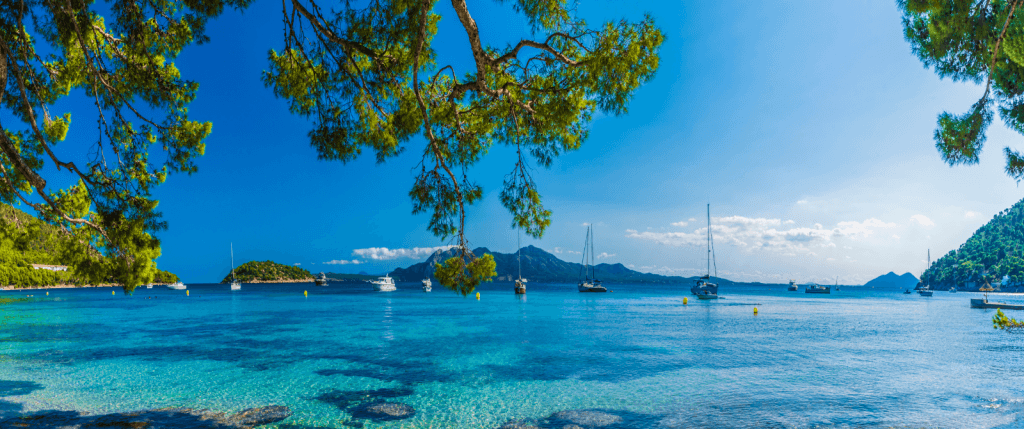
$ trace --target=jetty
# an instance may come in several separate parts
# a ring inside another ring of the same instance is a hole
[[[1020,310],[1024,310],[1024,304],[1012,304],[993,302],[989,302],[986,297],[985,299],[971,299],[971,308],[999,309]]]

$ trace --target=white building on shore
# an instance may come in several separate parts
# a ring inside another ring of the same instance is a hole
[[[31,264],[33,269],[40,269],[54,271],[67,271],[68,267],[63,265],[58,265],[36,264]]]

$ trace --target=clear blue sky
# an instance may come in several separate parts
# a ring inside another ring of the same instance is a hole
[[[737,280],[824,282],[838,275],[840,283],[860,283],[888,271],[921,273],[927,248],[935,258],[958,246],[994,214],[1024,197],[1024,191],[1003,174],[1002,146],[1024,148],[1024,138],[994,121],[979,166],[950,168],[941,163],[931,138],[938,112],[964,112],[983,92],[977,85],[941,81],[909,52],[894,1],[833,2],[665,1],[624,2],[583,0],[579,12],[593,23],[651,13],[668,37],[661,49],[661,67],[653,81],[637,90],[627,115],[595,119],[590,138],[579,151],[559,157],[550,169],[536,167],[534,175],[554,220],[543,240],[522,240],[576,262],[585,235],[584,223],[594,223],[597,252],[610,254],[599,262],[620,262],[642,271],[687,275],[703,272],[705,204],[710,203],[715,226],[719,274]],[[427,215],[411,215],[410,189],[422,139],[414,140],[405,155],[379,166],[370,155],[348,164],[319,161],[306,136],[310,123],[295,115],[260,82],[268,49],[282,47],[280,3],[258,0],[243,13],[229,12],[209,25],[210,44],[188,48],[177,62],[184,76],[202,84],[191,116],[215,124],[197,174],[172,176],[156,193],[170,229],[160,234],[164,251],[157,264],[191,282],[217,282],[229,269],[229,243],[234,243],[236,263],[267,259],[320,271],[377,273],[422,261],[422,253],[410,249],[448,245],[426,231]],[[514,167],[512,152],[496,147],[472,173],[485,188],[485,198],[469,210],[468,236],[472,244],[508,253],[516,249],[516,235],[497,197],[502,177]],[[509,7],[492,2],[471,2],[470,7],[485,43],[498,46],[530,36],[526,25]],[[446,2],[440,2],[444,20],[438,36],[439,62],[466,68],[470,60],[467,38]],[[81,150],[97,133],[85,112],[92,107],[81,97],[66,104],[77,112],[70,136],[59,150]]]

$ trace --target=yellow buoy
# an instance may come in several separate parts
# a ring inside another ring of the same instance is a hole
[[[758,311],[757,307],[754,307],[753,312],[755,315],[758,314]]]
[[[48,295],[48,290],[46,293],[47,297]]]
[[[480,294],[478,291],[476,294],[476,299],[479,300],[480,298]]]
[[[189,296],[189,292],[191,291],[186,290],[186,295]]]
[[[115,295],[115,291],[112,291],[112,295]]]
[[[686,305],[687,305],[688,301],[689,300],[685,297],[684,296],[683,304]]]
[[[304,289],[304,296],[308,297],[308,291],[305,291]]]

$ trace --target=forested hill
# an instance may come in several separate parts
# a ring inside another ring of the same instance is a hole
[[[250,261],[235,268],[235,276],[239,281],[247,283],[274,282],[290,282],[313,281],[313,276],[308,270],[295,266],[281,264],[271,261]],[[228,283],[231,279],[230,271],[220,283]]]
[[[1011,207],[995,215],[992,220],[981,227],[958,249],[950,252],[936,261],[922,276],[922,282],[929,284],[934,288],[948,288],[955,284],[959,288],[970,290],[977,290],[987,284],[996,290],[1024,292],[1024,199]],[[1003,277],[1009,275],[1008,284],[1001,284]]]
[[[10,205],[0,204],[0,286],[28,287],[62,285],[82,285],[88,282],[68,271],[58,271],[40,270],[32,268],[32,264],[59,265],[68,265],[64,257],[67,237],[60,229],[40,220],[29,214]],[[161,283],[171,283],[179,280],[174,274],[164,271],[156,270],[154,282]],[[108,278],[101,270],[95,275],[99,278]]]
[[[532,282],[558,283],[562,282],[575,283],[581,271],[581,264],[564,261],[541,249],[531,245],[522,249],[522,276]],[[598,264],[596,268],[598,278],[607,283],[652,283],[675,284],[692,282],[693,278],[663,276],[656,274],[643,273],[631,270],[621,264]],[[437,251],[425,261],[406,268],[398,268],[389,274],[399,281],[418,281],[432,276],[434,264],[439,263],[453,256],[453,251]],[[495,258],[497,276],[494,281],[511,281],[518,276],[518,265],[516,253],[506,254],[491,251],[485,248],[476,248],[473,253],[478,256],[488,253]]]

